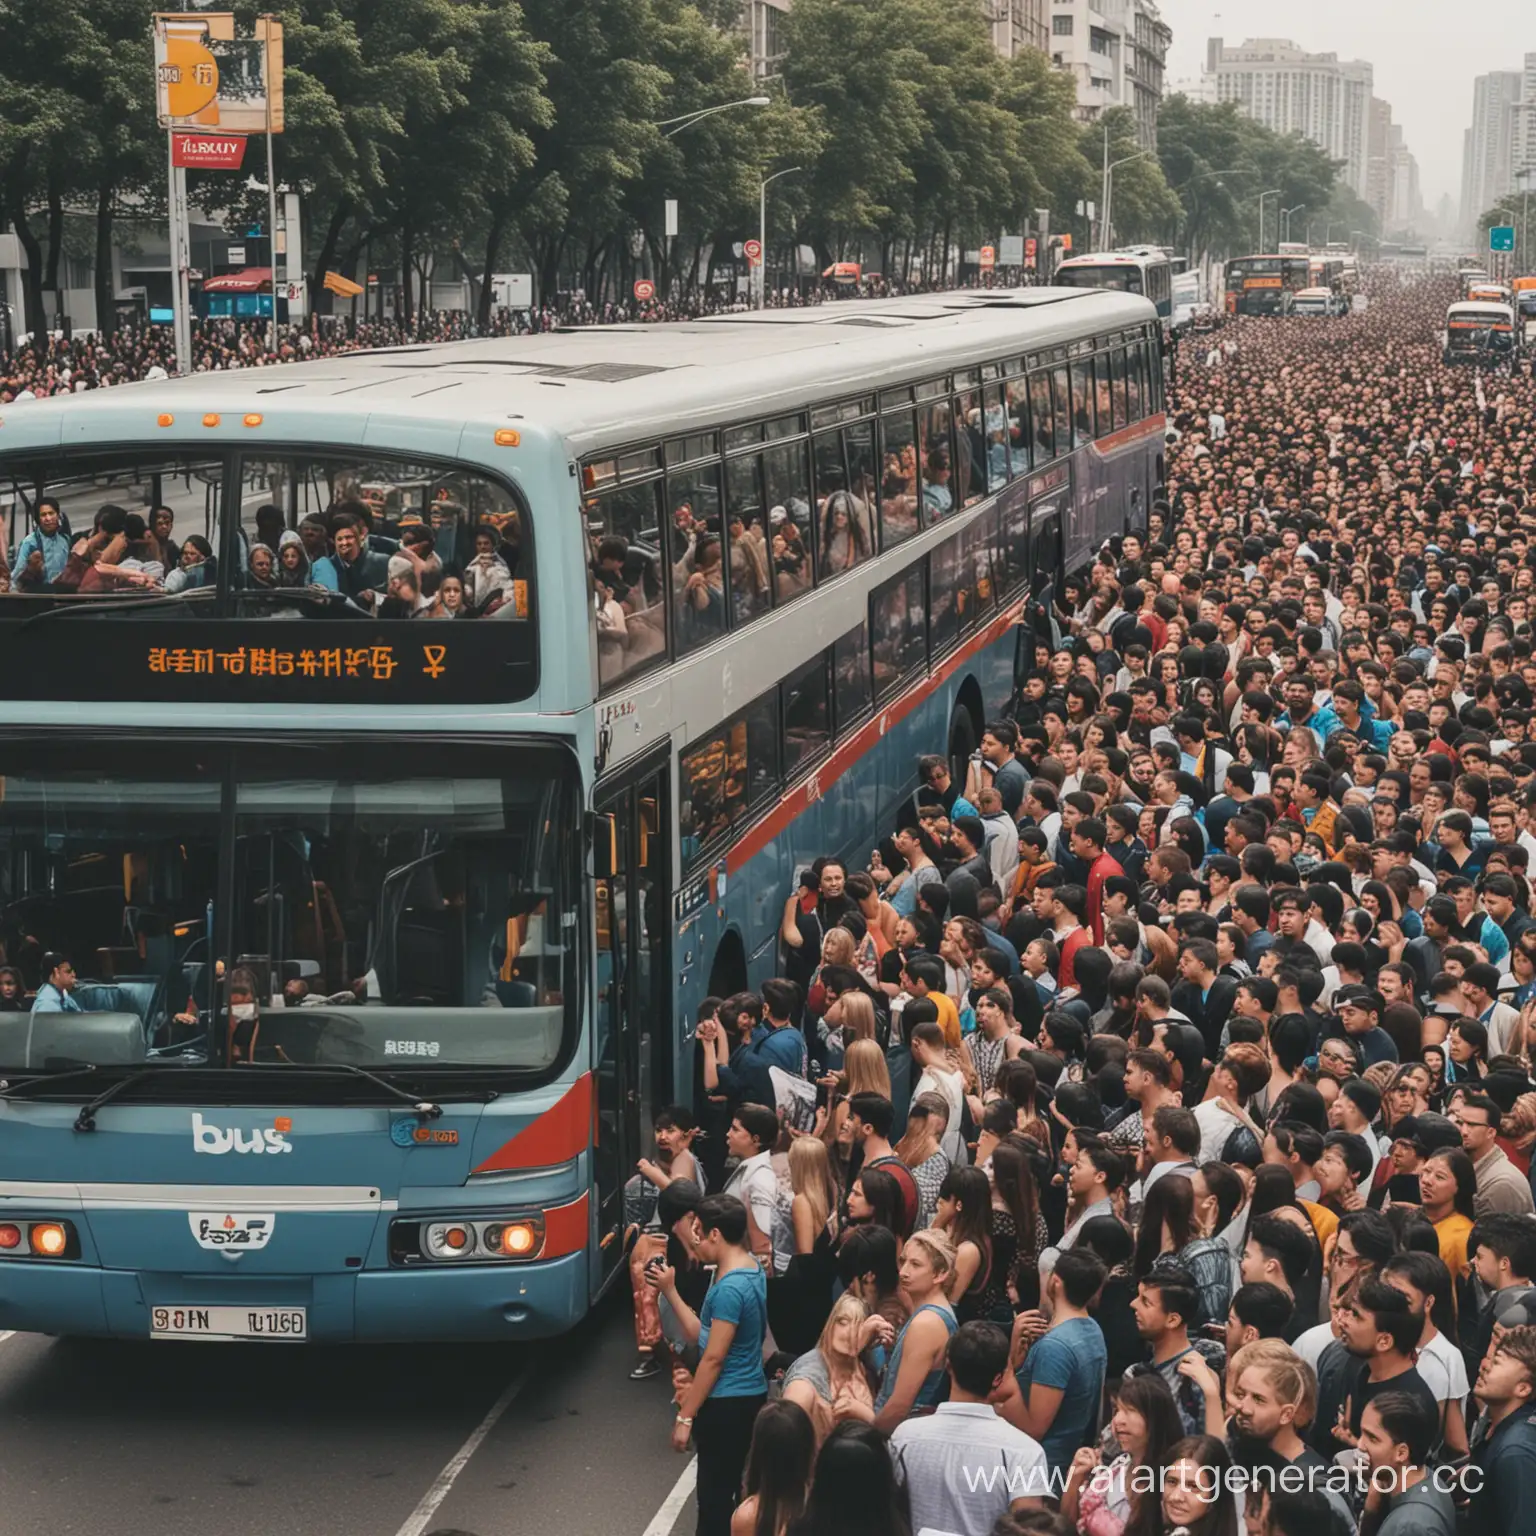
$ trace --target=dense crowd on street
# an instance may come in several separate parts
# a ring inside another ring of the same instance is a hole
[[[1530,1056],[1536,1017],[1536,636],[1536,391],[1526,369],[1492,377],[1442,367],[1435,332],[1447,295],[1431,282],[1377,285],[1364,315],[1230,322],[1183,348],[1169,405],[1166,490],[1145,532],[1117,539],[1038,616],[1035,666],[964,766],[937,754],[912,765],[917,787],[865,868],[824,856],[783,904],[776,980],[707,1002],[698,1017],[695,1100],[666,1112],[628,1190],[638,1379],[670,1383],[673,1447],[697,1452],[698,1536],[1346,1536],[1514,1536],[1536,1519],[1536,1092]]]
[[[696,291],[650,299],[594,302],[579,293],[561,294],[556,301],[525,309],[496,309],[487,328],[463,310],[424,310],[410,319],[358,317],[343,313],[275,327],[265,319],[195,318],[192,327],[193,372],[261,367],[389,346],[461,340],[481,336],[538,334],[570,326],[671,322],[748,308],[745,299]],[[53,331],[0,354],[0,405],[169,376],[176,372],[174,337],[169,324],[129,325],[109,335]],[[898,286],[874,277],[856,289],[821,287],[775,290],[765,300],[771,308],[799,308],[859,297],[882,297],[925,289],[920,281]]]

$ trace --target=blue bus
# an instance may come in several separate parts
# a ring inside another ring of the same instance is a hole
[[[962,759],[1033,660],[1023,605],[1146,516],[1162,475],[1163,406],[1157,318],[1148,302],[1124,293],[1028,288],[393,349],[274,369],[216,373],[10,407],[0,425],[0,510],[17,577],[0,603],[11,725],[0,758],[0,1185],[0,1327],[63,1335],[322,1341],[537,1338],[570,1328],[622,1269],[623,1189],[659,1108],[691,1093],[694,1012],[703,997],[769,977],[784,893],[816,854],[864,858],[936,741]]]

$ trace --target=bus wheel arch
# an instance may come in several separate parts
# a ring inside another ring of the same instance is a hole
[[[967,765],[970,759],[978,749],[987,717],[980,687],[973,675],[967,675],[960,687],[952,710],[948,738],[948,751],[951,773],[957,784],[964,784]]]
[[[746,953],[741,935],[735,927],[730,927],[722,936],[715,950],[709,974],[708,995],[725,998],[748,989],[748,977]]]

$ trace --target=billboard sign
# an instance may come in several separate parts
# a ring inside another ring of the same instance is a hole
[[[254,37],[235,37],[233,13],[156,14],[155,49],[157,114],[160,126],[217,129],[226,134],[283,131],[283,37],[281,23],[258,18]]]
[[[182,168],[237,170],[242,166],[246,142],[243,134],[174,132],[172,136],[172,165]]]

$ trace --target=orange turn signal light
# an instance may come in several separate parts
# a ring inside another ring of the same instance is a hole
[[[525,1256],[533,1252],[537,1244],[537,1235],[532,1225],[527,1223],[512,1223],[502,1228],[499,1246],[501,1252],[509,1256]]]
[[[155,425],[158,427],[174,427],[176,424],[176,418],[168,411],[161,411],[159,415],[155,417]]]
[[[0,1251],[17,1249],[20,1245],[22,1238],[21,1228],[13,1223],[0,1224]]]
[[[261,426],[263,422],[263,416],[258,413],[248,413],[243,418],[243,425],[248,428],[252,428]]]
[[[218,427],[221,422],[221,416],[217,413],[208,413],[203,416],[202,423],[205,427],[212,428]]]
[[[65,1229],[57,1223],[42,1223],[32,1226],[30,1233],[30,1242],[33,1253],[47,1257],[58,1257],[63,1255],[68,1245],[68,1238]]]
[[[496,429],[494,436],[494,441],[497,446],[516,447],[520,445],[520,435],[515,429]]]

